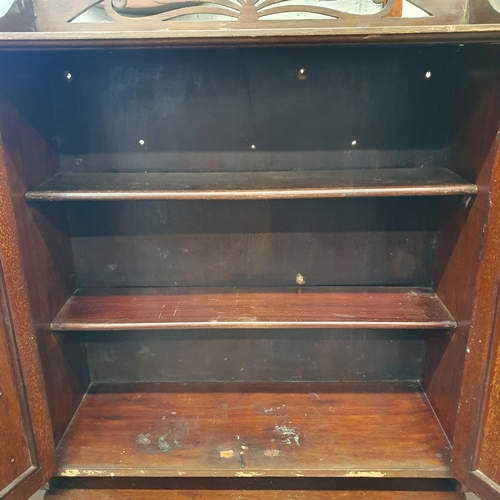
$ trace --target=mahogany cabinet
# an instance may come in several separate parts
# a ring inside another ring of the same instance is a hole
[[[500,149],[500,4],[496,0],[330,1],[118,1],[87,2],[16,1],[0,23],[0,498],[24,499],[47,482],[47,500],[112,499],[457,499],[470,489],[486,500],[500,498]]]

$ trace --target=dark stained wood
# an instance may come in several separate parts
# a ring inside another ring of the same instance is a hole
[[[33,433],[29,419],[29,414],[26,402],[26,396],[23,390],[22,374],[17,357],[17,352],[7,300],[2,268],[0,264],[0,365],[2,369],[0,373],[0,423],[2,430],[0,434],[0,497],[3,498],[18,486],[26,476],[32,475],[36,470],[37,459],[33,441]]]
[[[192,490],[187,492],[183,490],[175,490],[169,491],[136,489],[132,487],[128,489],[112,490],[114,489],[96,490],[55,490],[46,495],[45,499],[78,500],[164,500],[167,493],[169,499],[216,500],[214,499],[229,500],[236,498],[243,500],[278,500],[284,498],[291,500],[338,500],[342,499],[355,500],[371,499],[376,500],[453,500],[466,499],[464,494],[452,492],[370,491],[273,491],[266,490],[249,492],[242,490]]]
[[[490,348],[489,368],[486,380],[486,392],[484,402],[482,419],[480,425],[476,455],[472,469],[480,472],[486,477],[486,481],[496,490],[496,493],[500,495],[500,456],[498,452],[500,441],[500,295],[497,300],[496,317]],[[494,486],[490,484],[494,482]]]
[[[136,330],[212,328],[365,328],[450,329],[457,327],[455,321],[432,290],[389,287],[288,287],[251,289],[229,288],[173,288],[79,289],[68,301],[50,325],[53,331],[108,330]]]
[[[0,277],[0,302],[2,321],[2,374],[0,403],[1,453],[2,457],[0,495],[11,500],[23,500],[31,495],[55,473],[56,467],[55,452],[50,425],[50,419],[43,379],[35,338],[35,330],[32,321],[26,281],[18,241],[18,226],[14,207],[11,198],[8,171],[12,165],[8,147],[9,137],[5,130],[5,121],[6,103],[0,98],[0,260],[1,264]],[[16,414],[19,410],[23,413],[20,421]],[[9,382],[9,370],[14,379]],[[19,476],[13,481],[13,474]],[[4,359],[10,356],[10,362]]]
[[[431,286],[438,214],[445,212],[443,204],[458,207],[454,197],[393,197],[304,200],[121,201],[97,203],[91,202],[66,203],[67,207],[78,287],[249,286],[296,286],[296,277],[299,272],[308,285],[344,285]]]
[[[490,279],[494,279],[490,269],[482,271],[485,239],[487,229],[492,169],[497,166],[498,128],[500,116],[500,99],[498,53],[497,49],[487,48],[479,54],[472,48],[463,48],[460,63],[464,69],[464,78],[457,90],[457,97],[463,105],[457,130],[450,147],[450,163],[455,172],[478,185],[479,193],[472,203],[453,213],[449,213],[438,234],[435,271],[433,284],[435,291],[457,321],[458,327],[452,338],[444,339],[433,338],[429,341],[423,369],[423,386],[450,440],[454,443],[457,414],[464,411],[464,404],[459,405],[463,384],[474,384],[468,398],[473,398],[479,391],[481,383],[475,368],[462,382],[462,376],[468,336],[473,335],[476,328],[473,323],[479,320],[483,331],[491,329],[478,318],[488,309],[479,308],[475,301],[482,295],[484,301],[495,301],[490,288],[479,294],[478,284],[484,271]],[[481,66],[481,79],[476,77]],[[465,435],[467,441],[471,434],[469,430]]]
[[[471,330],[467,343],[459,411],[457,417],[457,431],[453,456],[453,474],[470,489],[486,500],[497,500],[500,494],[498,470],[498,453],[493,453],[493,448],[498,448],[498,430],[496,420],[498,416],[495,400],[498,396],[498,349],[500,344],[499,337],[499,292],[500,260],[498,254],[500,242],[500,152],[497,146],[492,153],[494,165],[491,184],[490,207],[487,232],[485,236],[483,254],[475,286],[476,296],[474,303]]]
[[[443,335],[443,331],[373,330],[342,329],[244,330],[198,330],[128,332],[86,333],[84,337],[91,380],[95,382],[166,382],[239,381],[243,382],[268,381],[346,382],[357,381],[416,381],[420,379],[424,347],[430,336]]]
[[[387,196],[464,195],[475,195],[478,188],[447,169],[413,169],[376,169],[352,170],[227,173],[210,173],[98,174],[59,174],[35,189],[26,193],[26,200],[33,201],[107,200],[214,199],[265,199]]]
[[[448,444],[424,396],[415,384],[266,384],[262,385],[220,384],[165,384],[145,386],[97,386],[87,394],[58,448],[59,475],[68,477],[113,475],[118,476],[204,476],[247,477],[265,476],[394,477],[449,477]]]
[[[313,47],[191,50],[70,52],[51,57],[51,80],[56,98],[54,104],[58,135],[61,170],[68,172],[126,173],[256,171],[358,169],[395,167],[442,168],[446,163],[446,147],[451,131],[455,104],[450,89],[458,79],[455,47]],[[19,56],[12,54],[5,64],[19,65]],[[301,81],[296,74],[302,66],[309,76]],[[71,83],[64,78],[65,71],[71,71]],[[431,79],[424,77],[429,69],[434,73]]]
[[[38,50],[42,49],[57,50],[64,48],[150,48],[186,46],[205,47],[209,46],[230,47],[237,45],[264,46],[273,44],[286,45],[304,45],[343,44],[412,44],[433,42],[445,44],[466,42],[473,43],[498,41],[500,34],[497,24],[463,25],[455,25],[451,30],[449,25],[439,25],[423,24],[419,26],[413,26],[391,20],[391,26],[379,26],[355,27],[337,22],[334,27],[317,27],[313,29],[269,29],[264,31],[242,30],[227,32],[220,30],[196,31],[196,38],[192,31],[171,30],[166,38],[164,31],[137,31],[133,32],[115,31],[104,32],[100,31],[17,33],[0,34],[0,39],[3,49],[11,49]]]
[[[5,74],[0,77],[0,91],[5,99],[0,101],[0,132],[2,136],[5,175],[8,179],[9,186],[4,195],[7,203],[12,203],[13,215],[15,219],[16,243],[19,247],[22,271],[27,293],[25,319],[33,327],[40,356],[55,441],[60,439],[80,401],[87,385],[85,355],[81,343],[51,335],[50,322],[74,289],[74,272],[70,242],[66,229],[65,214],[50,207],[43,208],[28,205],[24,198],[25,192],[54,174],[57,163],[53,139],[54,130],[52,118],[50,96],[46,83],[42,83],[31,68],[12,68],[8,82]],[[37,372],[36,377],[41,378],[41,374]],[[34,333],[30,330],[30,339]]]

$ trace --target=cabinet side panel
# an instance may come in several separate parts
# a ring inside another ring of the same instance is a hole
[[[462,61],[464,78],[457,99],[461,106],[457,113],[458,127],[450,146],[450,167],[463,177],[478,184],[479,192],[475,199],[465,202],[462,210],[457,211],[448,218],[439,232],[434,279],[434,288],[445,305],[457,321],[458,327],[453,336],[436,338],[429,341],[424,361],[423,384],[427,394],[450,440],[453,441],[461,387],[464,360],[476,293],[476,280],[481,259],[490,203],[491,172],[496,152],[500,105],[500,97],[498,63],[499,51],[495,47],[466,48]]]
[[[51,124],[51,109],[49,89],[25,70],[25,74],[17,80],[17,67],[35,67],[25,54],[16,55],[22,62],[15,65],[7,60],[5,67],[10,70],[9,81],[0,82],[6,98],[1,103],[0,119],[10,191],[17,227],[17,234],[33,322],[36,328],[36,337],[41,359],[55,440],[59,440],[78,406],[87,383],[87,372],[84,348],[78,341],[53,335],[49,329],[50,322],[73,290],[73,274],[72,253],[66,228],[65,215],[60,207],[44,207],[27,204],[24,199],[25,192],[53,174],[57,166],[54,144],[55,133]]]

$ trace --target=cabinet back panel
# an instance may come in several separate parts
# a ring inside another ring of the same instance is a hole
[[[61,165],[65,171],[220,171],[346,168],[443,166],[453,120],[453,91],[456,79],[456,47],[404,47],[336,47],[149,51],[145,52],[76,52],[58,55],[52,70]]]
[[[387,285],[430,286],[437,221],[435,215],[442,200],[416,198],[386,199],[243,201],[168,202],[162,201],[86,203],[69,203],[68,208],[78,287],[131,286],[247,286],[296,285],[296,277],[300,272],[308,285]]]
[[[110,334],[95,333],[86,334],[88,359],[93,382],[210,382],[335,381],[415,381],[420,379],[424,341],[422,331],[326,330],[266,330],[257,332],[247,331],[205,331],[137,332]]]

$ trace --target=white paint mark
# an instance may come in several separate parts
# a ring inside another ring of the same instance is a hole
[[[343,477],[367,477],[371,478],[380,477],[385,477],[387,473],[384,473],[376,471],[350,471]]]
[[[146,433],[148,434],[139,434],[136,439],[137,444],[143,445],[147,445],[151,444],[151,439],[150,441],[151,433]]]
[[[280,434],[283,443],[290,445],[294,442],[298,446],[300,446],[300,434],[296,428],[292,427],[275,425],[274,431]]]

